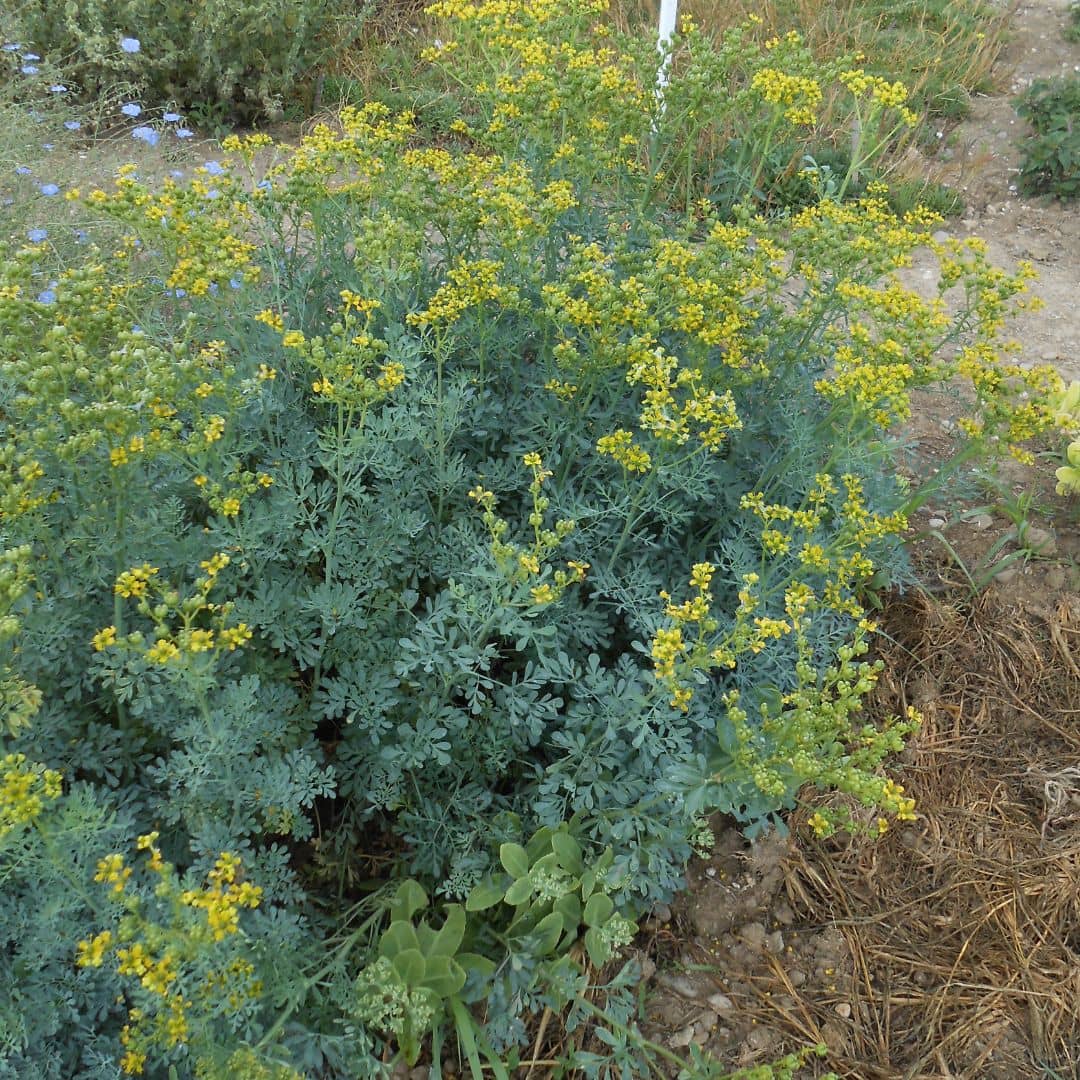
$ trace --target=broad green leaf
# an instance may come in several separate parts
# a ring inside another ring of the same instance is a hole
[[[401,883],[396,893],[390,909],[392,923],[401,920],[410,920],[416,911],[423,909],[428,903],[428,897],[423,888],[414,879],[407,879]]]
[[[392,963],[395,970],[409,987],[419,986],[423,982],[426,968],[425,960],[422,954],[417,949],[406,949],[397,953],[393,958]]]
[[[537,950],[542,956],[555,950],[565,928],[563,915],[557,911],[553,911],[539,921],[533,932],[537,941]]]
[[[552,835],[552,848],[558,856],[560,862],[564,869],[575,876],[580,875],[583,869],[583,858],[581,846],[576,839],[564,832],[557,832]]]
[[[397,954],[406,950],[413,949],[420,951],[420,945],[414,928],[409,921],[400,920],[392,923],[382,936],[380,943],[380,950],[381,954],[392,960]]]
[[[503,886],[496,884],[492,879],[485,879],[476,885],[470,893],[466,901],[465,907],[467,912],[481,911],[491,907],[500,902],[503,898],[505,890]]]
[[[444,999],[451,997],[462,988],[466,980],[466,973],[454,960],[447,957],[439,956],[428,958],[422,981],[422,985]]]
[[[506,903],[516,906],[527,901],[532,896],[533,890],[532,882],[528,876],[524,876],[513,883],[507,890],[504,897]]]
[[[584,921],[587,926],[596,928],[605,924],[614,912],[614,902],[604,893],[595,893],[589,899],[584,910]]]
[[[509,874],[516,879],[521,879],[528,874],[530,867],[530,860],[524,848],[514,843],[505,843],[500,846],[499,856],[501,864]]]
[[[435,935],[434,939],[426,950],[426,954],[429,958],[434,957],[451,957],[456,953],[462,942],[466,927],[466,917],[465,910],[458,904],[447,905],[447,912],[446,919],[442,927]]]
[[[610,957],[610,949],[597,928],[593,927],[586,931],[585,940],[586,950],[593,965],[598,968],[602,967]]]

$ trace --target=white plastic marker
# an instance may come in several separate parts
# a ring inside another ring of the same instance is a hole
[[[675,29],[677,17],[678,0],[661,0],[658,33],[658,49],[664,59],[658,73],[656,91],[662,114],[664,106],[663,97],[664,88],[668,85],[668,79],[670,60],[669,49],[670,41]]]

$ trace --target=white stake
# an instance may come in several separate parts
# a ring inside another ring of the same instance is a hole
[[[678,0],[661,0],[658,33],[658,49],[664,58],[658,73],[656,91],[660,104],[661,113],[663,110],[663,92],[668,83],[670,59],[668,52],[670,41],[675,29],[677,17]]]

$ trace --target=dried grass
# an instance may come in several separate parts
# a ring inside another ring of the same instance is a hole
[[[914,698],[927,719],[909,750],[904,783],[919,805],[919,821],[877,842],[802,846],[787,865],[787,895],[803,923],[840,927],[852,957],[851,1024],[829,1063],[847,1077],[917,1080],[986,1080],[1080,1076],[1080,798],[1080,598],[1063,602],[1043,626],[985,596],[970,603],[932,600],[916,593],[894,604],[885,625],[893,638],[876,707],[893,712]],[[788,984],[785,993],[797,1000],[799,1015],[780,1016],[763,1001],[763,1019],[801,1041],[820,1039],[833,1005],[805,997]]]

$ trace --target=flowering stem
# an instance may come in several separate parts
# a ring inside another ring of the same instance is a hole
[[[116,493],[114,521],[115,533],[114,581],[126,568],[126,559],[124,542],[126,525],[126,499],[124,491],[121,486]],[[113,599],[113,620],[117,636],[122,639],[125,635],[123,598],[114,588]],[[126,704],[117,697],[117,717],[119,728],[124,731],[129,727]]]

